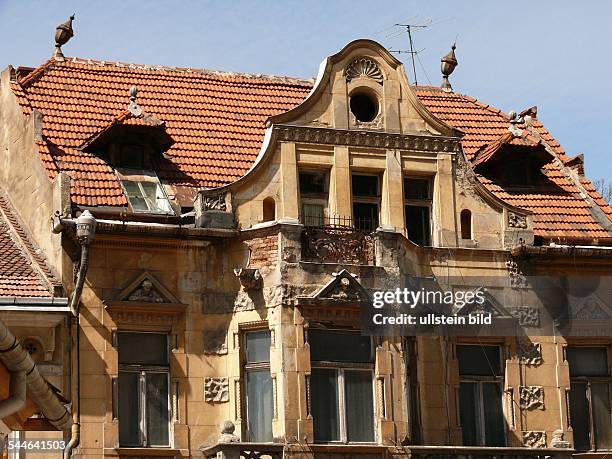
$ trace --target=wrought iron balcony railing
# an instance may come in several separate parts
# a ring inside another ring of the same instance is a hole
[[[302,236],[302,260],[326,263],[343,263],[373,265],[375,258],[375,242],[371,222],[356,222],[347,217],[313,217],[305,216],[303,222],[305,227]]]

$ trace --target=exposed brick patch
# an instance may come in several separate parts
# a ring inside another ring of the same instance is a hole
[[[272,234],[253,238],[244,241],[249,248],[251,252],[248,268],[259,268],[264,276],[266,274],[275,268],[278,262],[278,234]]]

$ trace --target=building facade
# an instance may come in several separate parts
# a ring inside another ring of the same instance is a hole
[[[568,457],[572,454],[603,454],[612,448],[612,337],[605,336],[366,336],[361,333],[360,313],[377,291],[406,287],[412,278],[464,278],[489,290],[491,312],[504,309],[494,296],[523,275],[605,277],[611,273],[612,210],[584,175],[582,157],[569,158],[538,119],[536,107],[509,116],[449,88],[411,86],[400,62],[374,41],[356,40],[322,62],[316,81],[65,58],[60,52],[37,69],[8,67],[2,74],[0,90],[1,154],[0,185],[19,227],[47,270],[34,273],[36,279],[57,279],[55,287],[45,283],[44,297],[65,298],[57,310],[4,308],[2,317],[24,345],[33,338],[44,350],[30,355],[69,405],[72,421],[51,434],[48,421],[36,428],[13,424],[12,430],[30,430],[21,439],[45,435],[65,441],[73,457],[383,457],[488,455]],[[612,303],[579,304],[579,317],[612,325]]]

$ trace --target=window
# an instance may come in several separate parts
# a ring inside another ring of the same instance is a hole
[[[431,245],[431,220],[432,198],[432,179],[428,178],[404,178],[404,185],[405,214],[407,233],[409,239],[416,244],[423,246]]]
[[[169,424],[170,420],[169,395],[169,360],[167,334],[119,332],[117,338],[119,365],[118,396],[119,440],[121,446],[169,446]]]
[[[308,336],[311,353],[312,368],[310,380],[311,408],[314,424],[314,438],[316,442],[374,442],[374,394],[373,379],[374,361],[372,345],[370,337],[362,336],[359,332],[334,330],[310,330]]]
[[[266,222],[270,221],[274,221],[276,218],[275,200],[271,197],[268,197],[263,200],[263,221]]]
[[[380,188],[380,181],[378,175],[372,175],[352,174],[352,181],[353,209],[353,219],[355,227],[364,231],[373,231],[379,226]]]
[[[379,110],[379,105],[377,99],[372,95],[362,92],[357,92],[350,96],[350,110],[357,120],[361,122],[370,122],[374,120],[378,114]]]
[[[273,394],[273,385],[270,370],[270,357],[271,335],[270,330],[251,331],[245,334],[245,364],[244,368],[246,388],[247,434],[248,441],[255,442],[272,442]]]
[[[566,355],[569,364],[570,380],[570,391],[569,404],[571,424],[574,432],[574,448],[579,451],[596,450],[612,450],[612,415],[611,411],[612,379],[608,363],[608,353],[606,347],[568,347]]]
[[[129,203],[133,212],[138,213],[161,214],[173,214],[174,212],[166,195],[155,173],[150,171],[140,171],[123,169],[117,172]]]
[[[457,345],[457,356],[459,367],[460,380],[459,399],[460,417],[463,434],[463,445],[468,446],[505,446],[505,425],[503,411],[503,371],[500,346],[484,345]]]
[[[118,150],[119,156],[116,162],[120,167],[128,169],[145,169],[145,152],[143,146],[133,145],[128,145],[119,145]]]
[[[465,209],[461,211],[460,217],[461,233],[461,238],[465,240],[472,240],[472,216],[470,210]]]
[[[325,222],[325,216],[328,203],[329,185],[329,180],[327,172],[315,171],[301,171],[299,174],[299,180],[301,204],[302,218],[303,223],[308,226],[322,226]]]

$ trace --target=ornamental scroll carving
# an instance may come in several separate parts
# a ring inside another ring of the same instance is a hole
[[[527,218],[525,215],[521,215],[511,212],[509,212],[508,217],[508,226],[511,228],[527,229]]]
[[[229,382],[228,378],[224,377],[211,377],[209,378],[205,378],[204,397],[206,402],[215,403],[229,402]]]
[[[523,431],[523,443],[526,447],[535,448],[546,448],[546,433],[543,431]]]
[[[363,58],[357,58],[347,65],[344,72],[347,82],[359,77],[364,77],[372,79],[381,84],[383,83],[383,75],[378,65],[370,59],[362,57]]]
[[[520,400],[519,404],[522,409],[530,410],[537,409],[544,410],[544,391],[542,386],[520,386],[519,389]]]

